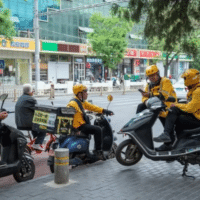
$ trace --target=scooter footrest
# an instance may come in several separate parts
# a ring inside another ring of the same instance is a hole
[[[185,149],[181,149],[183,150],[173,150],[171,153],[172,155],[185,153],[186,152]]]
[[[169,154],[168,151],[159,151],[159,155],[168,155]]]

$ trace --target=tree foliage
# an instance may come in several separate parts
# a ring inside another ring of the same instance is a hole
[[[113,5],[112,12],[117,15],[128,20],[131,18],[134,22],[139,22],[144,16],[146,21],[145,23],[144,36],[148,41],[150,46],[154,46],[154,51],[157,45],[158,49],[166,52],[168,57],[173,52],[180,53],[178,52],[183,52],[191,54],[196,57],[198,53],[198,42],[196,42],[198,38],[196,34],[198,32],[200,19],[200,0],[130,0],[128,8],[124,8],[120,7],[116,4]],[[167,68],[172,60],[167,60],[165,67]],[[166,68],[165,72],[168,70]]]
[[[118,63],[120,63],[123,57],[126,50],[127,44],[128,44],[126,38],[127,33],[130,31],[133,24],[132,22],[128,22],[119,18],[115,16],[104,17],[101,13],[95,13],[91,16],[90,21],[90,27],[94,30],[92,33],[88,34],[88,38],[94,52],[97,57],[102,58],[103,64],[109,68],[115,68]]]
[[[5,8],[4,7],[3,2],[0,0],[0,35],[4,35],[6,38],[11,39],[12,39],[13,35],[14,37],[16,33],[15,30],[14,25],[10,18],[11,16],[10,10]]]

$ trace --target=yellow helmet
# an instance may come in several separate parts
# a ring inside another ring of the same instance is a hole
[[[199,71],[195,69],[187,69],[181,76],[181,78],[184,78],[184,83],[186,87],[187,85],[187,87],[198,83],[200,82],[200,78]]]
[[[73,86],[73,91],[76,96],[79,92],[84,92],[82,91],[87,90],[87,87],[85,85],[81,84],[78,84]]]
[[[155,65],[150,65],[152,66],[148,66],[146,69],[146,76],[149,76],[154,74],[158,72],[159,72],[159,70],[157,66]]]

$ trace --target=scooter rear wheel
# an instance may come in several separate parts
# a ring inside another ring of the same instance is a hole
[[[124,141],[117,147],[116,154],[116,158],[119,163],[125,166],[129,166],[134,165],[140,161],[143,155],[143,153],[138,149],[137,145],[135,145],[131,139],[129,139]]]
[[[19,172],[18,172],[14,174],[13,175],[14,179],[18,182],[22,182],[27,181],[33,179],[33,178],[35,174],[35,166],[33,160],[28,159],[27,162],[29,163],[29,167],[24,167],[23,165],[23,168],[21,167]]]

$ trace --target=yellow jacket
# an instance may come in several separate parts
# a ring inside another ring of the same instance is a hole
[[[190,89],[188,93],[187,92],[187,97],[188,103],[186,104],[181,104],[179,103],[175,104],[175,106],[185,112],[193,114],[199,121],[200,119],[200,84],[197,84],[194,88]]]
[[[86,123],[83,117],[83,114],[77,103],[74,101],[70,101],[67,105],[67,107],[71,107],[75,108],[76,112],[74,116],[73,125],[74,128],[77,128]],[[97,106],[92,104],[87,101],[83,101],[85,102],[81,102],[84,109],[91,111],[98,112],[96,113],[101,113],[103,112],[103,108]],[[77,97],[74,98],[78,99]]]
[[[177,99],[176,94],[170,80],[168,78],[164,77],[162,77],[160,83],[160,84],[155,86],[150,89],[149,86],[149,84],[147,84],[145,88],[145,92],[150,92],[150,97],[154,96],[158,96],[161,94],[158,92],[161,92],[165,98],[166,99],[170,96],[176,97]],[[162,117],[166,118],[167,114],[168,116],[168,111],[162,112],[164,111],[160,112],[159,116]],[[171,102],[165,102],[165,105],[168,107],[166,108],[170,108]],[[144,101],[148,100],[148,97],[142,97],[142,102],[146,102]]]

